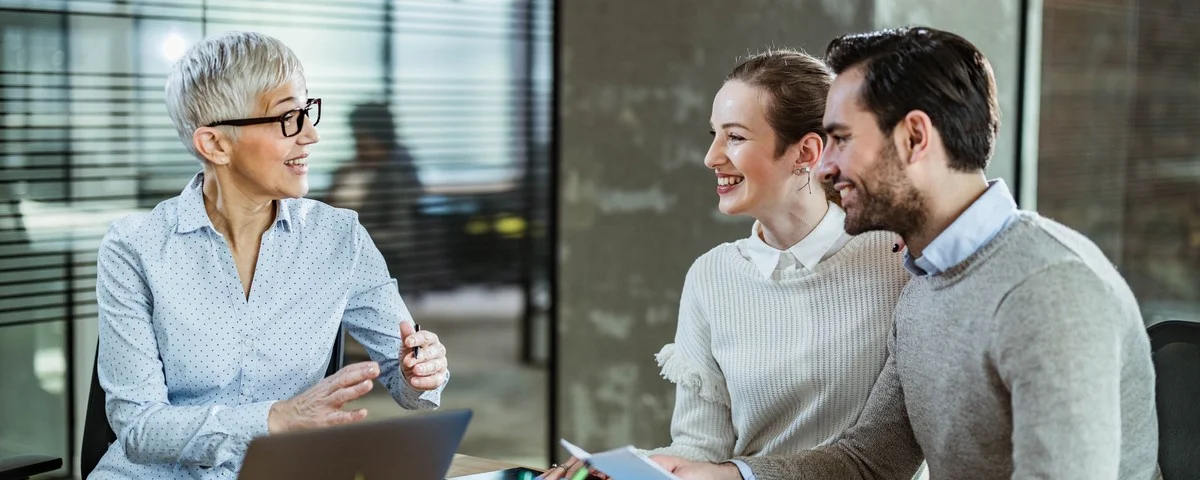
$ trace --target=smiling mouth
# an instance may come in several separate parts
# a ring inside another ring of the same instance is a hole
[[[739,184],[744,181],[744,177],[726,176],[728,177],[719,177],[717,180],[718,186],[731,186]]]
[[[284,164],[288,166],[307,166],[307,160],[303,158],[298,158],[296,159],[290,159],[285,161]]]

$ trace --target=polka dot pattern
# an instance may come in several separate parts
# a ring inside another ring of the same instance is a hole
[[[437,408],[442,389],[421,393],[404,382],[399,370],[399,322],[412,320],[382,257],[354,212],[306,199],[280,200],[276,221],[263,236],[249,300],[244,295],[230,250],[205,213],[201,191],[202,174],[198,174],[179,196],[159,204],[153,211],[124,218],[111,225],[98,256],[97,291],[100,325],[98,375],[107,395],[106,412],[118,438],[89,478],[108,479],[235,478],[250,439],[267,434],[267,414],[274,401],[291,398],[319,381],[325,373],[339,323],[366,347],[372,359],[381,364],[380,379],[400,405],[412,409]]]

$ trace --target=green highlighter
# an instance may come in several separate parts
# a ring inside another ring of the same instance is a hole
[[[589,469],[585,462],[584,468],[581,468],[577,471],[575,473],[570,480],[585,480],[589,473]]]

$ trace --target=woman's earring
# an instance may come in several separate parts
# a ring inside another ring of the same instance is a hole
[[[797,191],[803,190],[807,186],[810,194],[811,194],[811,172],[810,168],[806,166],[807,167],[798,168],[794,170],[795,175],[808,174],[808,180],[805,185],[801,186]]]

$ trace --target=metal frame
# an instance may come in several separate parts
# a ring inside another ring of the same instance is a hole
[[[65,390],[67,413],[67,457],[64,461],[68,475],[73,476],[76,472],[74,459],[77,455],[76,434],[76,407],[75,331],[76,314],[74,304],[76,271],[75,266],[75,233],[72,229],[67,236],[68,241],[64,259],[64,270],[66,274],[66,303],[65,307],[66,319],[64,350],[66,363],[65,382]],[[64,169],[65,195],[68,205],[74,205],[73,176],[73,156],[72,126],[69,121],[64,127],[65,134]],[[72,64],[69,34],[70,22],[70,13],[65,11],[61,15],[63,66],[64,75],[62,80],[68,93],[70,90]],[[65,107],[67,118],[73,118],[73,103],[68,101]]]
[[[548,267],[548,284],[550,296],[550,307],[548,311],[548,366],[547,370],[548,464],[553,463],[558,444],[557,439],[560,435],[558,394],[559,382],[559,263],[559,217],[561,177],[560,173],[561,133],[559,117],[560,108],[561,70],[562,8],[562,0],[545,0],[552,2],[551,68],[552,72],[550,114],[550,140],[548,172],[548,203],[546,240],[551,256]]]
[[[1015,124],[1016,132],[1016,161],[1014,165],[1014,197],[1021,208],[1035,211],[1037,207],[1038,150],[1040,115],[1042,40],[1042,24],[1044,0],[1021,0],[1020,5],[1021,20],[1019,46],[1019,71],[1017,97],[1017,108]]]

